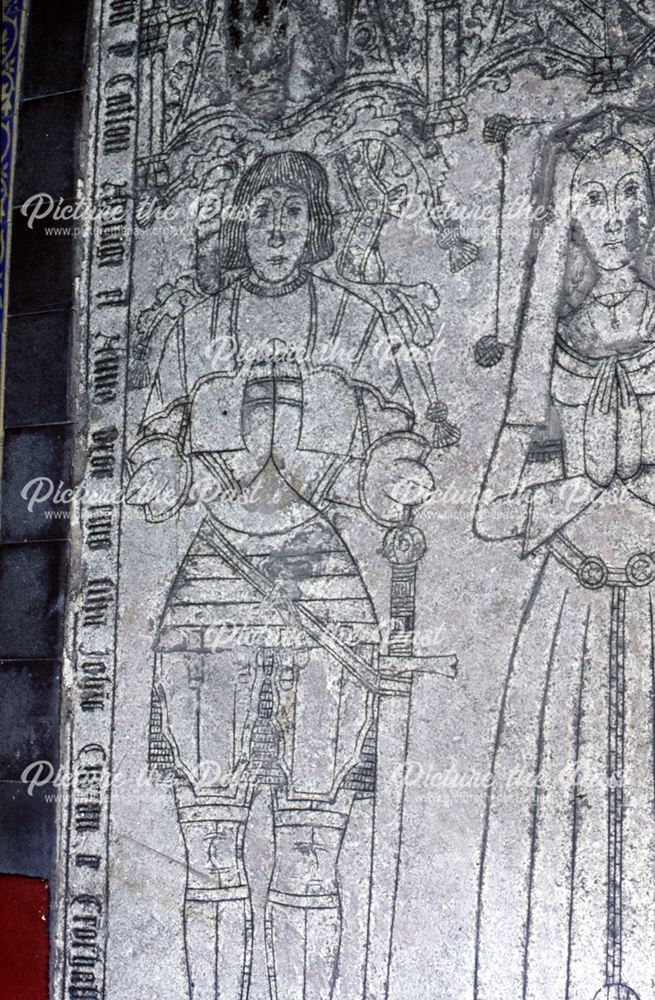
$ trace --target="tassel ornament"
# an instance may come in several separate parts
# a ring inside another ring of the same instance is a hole
[[[450,220],[443,225],[438,237],[438,243],[441,248],[449,251],[449,266],[452,273],[456,273],[479,258],[479,247],[462,237],[459,230],[459,223],[455,220]]]
[[[437,400],[429,406],[427,415],[429,420],[434,423],[433,447],[439,449],[444,449],[455,445],[459,443],[461,436],[461,432],[459,428],[448,420],[448,414],[449,412],[447,404],[440,400]]]
[[[476,343],[474,349],[475,359],[478,365],[484,368],[490,368],[496,365],[502,360],[504,353],[504,346],[501,344],[496,336],[492,334],[481,337]]]

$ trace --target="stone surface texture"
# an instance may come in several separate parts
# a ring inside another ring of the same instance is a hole
[[[66,785],[60,796],[59,915],[53,997],[156,1000],[655,1000],[655,879],[654,683],[655,459],[654,125],[651,39],[655,16],[645,5],[453,0],[96,0],[86,105],[75,382],[76,444],[62,742]]]

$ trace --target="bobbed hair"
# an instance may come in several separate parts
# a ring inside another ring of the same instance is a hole
[[[246,242],[246,228],[252,202],[259,192],[270,186],[281,185],[290,186],[304,193],[308,200],[309,222],[307,242],[301,263],[310,264],[325,260],[334,252],[333,236],[334,220],[328,197],[328,180],[325,170],[312,155],[299,151],[285,151],[262,155],[245,171],[236,188],[232,204],[226,214],[221,231],[221,265],[226,270],[248,267],[249,263]]]

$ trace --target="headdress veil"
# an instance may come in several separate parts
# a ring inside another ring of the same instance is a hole
[[[554,132],[546,142],[535,177],[532,201],[532,231],[527,253],[524,283],[515,328],[515,348],[506,416],[507,425],[542,426],[548,423],[550,412],[550,378],[558,321],[561,314],[561,299],[566,273],[570,233],[570,199],[575,170],[584,156],[603,141],[615,138],[635,147],[652,167],[652,154],[655,143],[655,111],[610,107],[571,122]]]

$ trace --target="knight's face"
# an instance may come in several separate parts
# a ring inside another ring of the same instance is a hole
[[[251,264],[258,277],[269,282],[281,282],[287,280],[295,271],[301,260],[306,246],[309,227],[309,209],[307,197],[298,189],[281,184],[264,188],[255,197],[251,205],[246,230],[246,240],[248,253]]]
[[[617,270],[633,262],[636,254],[643,243],[652,211],[652,193],[648,171],[641,156],[624,144],[616,143],[600,153],[592,153],[581,162],[575,176],[572,195],[573,224],[576,237],[586,248],[595,264],[604,271]]]

